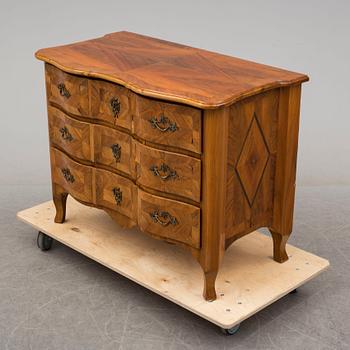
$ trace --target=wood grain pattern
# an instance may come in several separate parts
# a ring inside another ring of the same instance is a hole
[[[166,145],[175,146],[189,150],[197,153],[201,153],[201,110],[186,106],[167,103],[145,98],[138,96],[136,99],[136,108],[134,122],[134,133],[145,140],[159,144]],[[164,123],[162,123],[162,118],[166,118]]]
[[[274,202],[273,209],[273,219],[270,229],[274,242],[274,259],[279,262],[287,260],[288,256],[285,250],[287,240],[292,231],[295,190],[297,153],[299,125],[301,86],[292,86],[290,87],[281,89],[279,107],[279,116],[277,128],[278,132],[276,168]]]
[[[279,98],[280,92],[278,88],[239,102],[231,106],[228,131],[228,157],[226,190],[227,188],[225,230],[227,239],[232,239],[259,227],[267,227],[272,223],[275,166],[276,152],[277,129]]]
[[[59,105],[70,113],[81,116],[89,116],[89,100],[88,81],[84,78],[65,73],[51,65],[47,64],[46,63],[45,68],[47,98],[49,102]],[[60,84],[63,84],[63,88],[66,92],[66,96],[62,96],[59,88]]]
[[[79,121],[69,117],[58,109],[48,105],[49,134],[50,140],[52,144],[58,146],[75,157],[83,160],[92,161],[91,154],[91,147],[90,128],[92,128],[91,124]]]
[[[95,156],[95,163],[98,165],[105,165],[123,172],[130,175],[134,175],[135,162],[132,145],[132,140],[131,136],[127,134],[114,129],[113,129],[99,125],[93,125],[94,135],[94,145],[93,149]]]
[[[96,173],[96,204],[102,206],[102,207],[111,209],[120,213],[132,219],[136,219],[136,207],[134,204],[134,200],[136,204],[136,198],[137,194],[136,192],[135,185],[129,180],[123,177],[109,172],[104,170],[99,169],[95,169]],[[120,194],[120,201],[117,200],[114,191],[118,191]]]
[[[79,164],[68,157],[57,149],[51,148],[50,151],[51,164],[52,182],[58,185],[74,197],[82,201],[87,202],[93,202],[92,185],[92,174],[93,168]],[[64,175],[65,169],[72,177],[69,181]]]
[[[204,288],[203,295],[205,299],[211,301],[216,299],[215,282],[217,275],[225,249],[225,223],[226,179],[228,124],[229,122],[229,107],[206,111],[204,115],[203,126],[203,138],[204,142],[203,147],[202,184],[202,203],[201,238],[202,244],[199,258],[199,262],[204,272]]]
[[[196,248],[200,248],[200,209],[194,206],[176,201],[155,196],[147,193],[141,190],[138,190],[138,225],[141,230],[160,237],[169,238],[175,241],[179,241]],[[159,222],[168,222],[170,218],[159,216],[159,221],[153,220],[151,216],[155,212],[159,213],[166,212],[177,221],[164,226]]]
[[[89,80],[90,90],[90,99],[91,109],[90,113],[91,117],[104,121],[113,125],[115,125],[131,130],[131,114],[129,96],[130,91],[121,86],[107,82],[98,80]],[[119,105],[118,112],[114,114],[111,104],[112,100],[116,100]]]
[[[129,32],[116,32],[100,38],[52,48],[42,49],[36,52],[36,57],[57,67],[67,72],[108,80],[122,85],[142,95],[188,104],[201,108],[216,108],[224,105],[228,105],[241,99],[261,92],[265,90],[306,81],[309,78],[305,75],[251,62],[228,56],[165,41]]]
[[[144,186],[166,193],[171,193],[191,199],[199,203],[201,192],[201,161],[195,158],[170,152],[163,151],[140,144],[142,143],[135,142],[136,149],[135,158],[137,169],[137,183]]]

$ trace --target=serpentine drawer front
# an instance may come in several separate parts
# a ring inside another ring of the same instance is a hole
[[[39,50],[35,56],[45,62],[53,198],[56,208],[55,222],[63,223],[66,213],[65,202],[68,194],[85,204],[103,209],[122,227],[138,226],[140,230],[156,238],[177,244],[191,252],[204,271],[204,299],[216,300],[215,281],[225,250],[237,239],[261,227],[268,227],[272,235],[274,261],[281,263],[288,259],[285,247],[292,230],[301,84],[308,80],[308,76],[207,51],[127,32],[117,32],[100,38],[63,46]]]

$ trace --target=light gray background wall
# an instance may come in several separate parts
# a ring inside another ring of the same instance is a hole
[[[114,31],[127,30],[178,42],[309,74],[311,81],[303,86],[298,173],[298,185],[350,184],[350,143],[349,139],[350,121],[349,109],[350,97],[350,46],[349,42],[350,24],[350,1],[295,1],[268,0],[260,1],[153,1],[66,1],[62,0],[18,1],[0,0],[0,104],[0,183],[5,184],[49,184],[49,172],[48,143],[44,86],[43,64],[34,59],[33,53],[39,48],[63,44],[95,37]]]

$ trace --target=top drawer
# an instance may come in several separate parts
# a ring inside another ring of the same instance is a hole
[[[136,116],[134,119],[135,134],[147,141],[153,142],[159,144],[181,148],[197,153],[201,153],[201,110],[196,108],[176,104],[168,103],[146,98],[140,96],[136,96]]]
[[[45,65],[46,73],[46,81],[47,97],[49,102],[57,104],[70,113],[83,116],[88,116],[89,112],[88,79],[68,74],[48,64]]]
[[[100,80],[81,77],[69,74],[47,63],[46,68],[46,80],[48,101],[60,106],[69,113],[76,115],[99,120],[112,125],[117,125],[127,129],[131,129],[131,114],[129,96],[129,90],[119,85]]]

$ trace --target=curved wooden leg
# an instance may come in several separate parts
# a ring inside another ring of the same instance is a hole
[[[214,270],[216,271],[204,272],[204,283],[203,296],[206,301],[212,301],[216,300],[217,297],[215,289],[215,282],[218,272],[218,270]]]
[[[282,263],[288,260],[288,256],[286,250],[286,244],[290,235],[283,235],[277,232],[270,229],[269,230],[273,239],[273,257],[276,262]]]
[[[57,223],[62,223],[65,221],[66,211],[66,202],[68,194],[61,186],[52,183],[53,201],[56,209],[56,213],[54,221]]]

